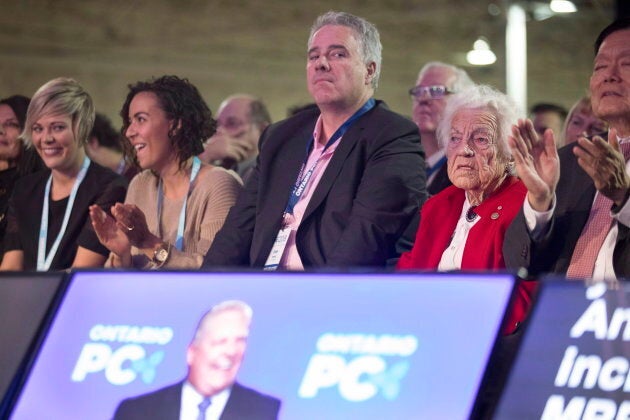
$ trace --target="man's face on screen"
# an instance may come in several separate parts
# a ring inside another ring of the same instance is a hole
[[[188,380],[196,389],[200,393],[207,396],[215,395],[233,384],[243,359],[249,332],[249,319],[240,311],[236,309],[229,309],[218,313],[208,320],[201,334],[190,345],[187,352],[187,360],[189,368]]]

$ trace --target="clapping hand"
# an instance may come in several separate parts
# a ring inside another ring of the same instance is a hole
[[[578,163],[582,168],[593,180],[595,186],[600,193],[609,198],[618,205],[622,204],[625,197],[630,186],[630,177],[626,171],[624,157],[620,150],[617,138],[617,131],[611,128],[608,134],[608,143],[601,136],[595,136],[592,141],[582,137],[578,139],[578,146],[574,147],[573,151],[578,159]]]
[[[127,237],[114,218],[101,209],[100,205],[93,205],[89,207],[89,212],[92,225],[100,242],[111,252],[120,257],[126,256],[130,253],[131,245]]]
[[[507,138],[514,160],[517,173],[519,177],[528,189],[528,200],[533,209],[537,211],[547,211],[551,206],[560,174],[559,158],[557,153],[554,136],[551,129],[546,130],[542,138],[534,130],[533,124],[530,119],[525,120],[519,119],[518,123],[512,127],[512,135]]]

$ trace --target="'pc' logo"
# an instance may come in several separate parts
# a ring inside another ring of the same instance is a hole
[[[338,334],[326,333],[319,338],[317,344],[318,352],[313,355],[310,360],[298,392],[299,396],[303,398],[315,398],[321,389],[337,386],[339,394],[348,401],[357,402],[368,400],[379,393],[387,400],[394,400],[399,394],[401,381],[408,372],[410,365],[407,360],[400,360],[388,366],[386,359],[393,357],[409,357],[416,351],[418,343],[416,337],[410,335],[402,336],[388,335]]]
[[[103,372],[107,381],[114,385],[126,385],[139,377],[146,384],[152,383],[156,374],[156,369],[163,359],[165,354],[163,350],[157,350],[150,353],[140,344],[162,346],[171,341],[173,334],[172,328],[140,327],[122,325],[116,326],[105,326],[100,324],[91,328],[89,336],[92,342],[86,343],[83,347],[71,376],[72,381],[83,382],[89,374]],[[127,343],[114,350],[110,344],[101,343],[104,342],[118,342]]]

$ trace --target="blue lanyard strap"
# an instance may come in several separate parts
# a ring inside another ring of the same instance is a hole
[[[446,162],[447,158],[448,157],[444,156],[441,159],[432,166],[426,170],[426,174],[427,178],[429,177],[435,172],[440,169],[442,165]]]
[[[90,159],[86,156],[83,161],[82,165],[72,188],[65,211],[64,216],[60,230],[47,256],[46,249],[49,219],[49,200],[52,181],[52,172],[46,183],[45,189],[39,235],[37,259],[37,271],[47,271],[49,268],[60,244],[61,240],[65,233],[73,207],[79,186],[85,177],[88,168],[90,164]]]
[[[313,165],[305,172],[304,171],[309,156],[309,152],[314,142],[313,135],[307,143],[306,152],[306,156],[303,163],[285,209],[285,213],[292,214],[295,206],[299,200],[310,179],[326,150],[341,138],[347,131],[359,118],[372,109],[375,105],[375,100],[371,97],[366,103],[338,128],[328,141],[325,146],[320,155]]]
[[[185,196],[180,213],[176,241],[174,245],[179,251],[183,250],[184,233],[186,214],[187,199],[190,194],[191,187],[201,167],[201,162],[196,155],[193,159],[188,190]],[[160,177],[158,189],[158,201],[157,205],[158,209],[158,232],[159,234],[160,228],[163,200],[163,195],[162,181]],[[161,234],[157,235],[161,237]]]

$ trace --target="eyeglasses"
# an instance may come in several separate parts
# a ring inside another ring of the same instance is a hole
[[[432,86],[416,86],[412,88],[408,91],[411,96],[417,99],[419,99],[428,94],[431,99],[438,99],[442,98],[448,94],[456,93],[447,87],[443,85],[434,85]]]

